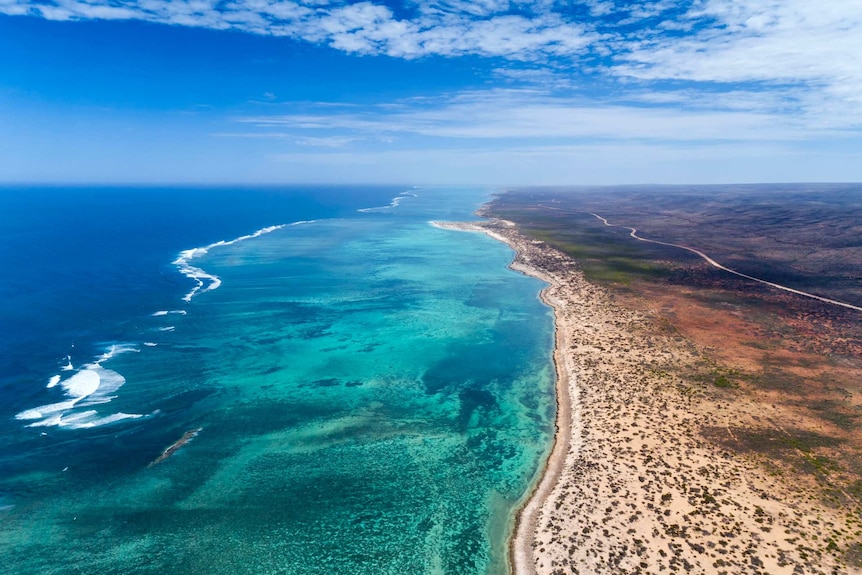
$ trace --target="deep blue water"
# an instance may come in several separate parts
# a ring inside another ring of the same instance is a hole
[[[171,265],[179,251],[241,236],[267,226],[311,219],[353,216],[359,208],[386,204],[404,187],[342,187],[266,188],[178,188],[54,187],[0,188],[0,316],[3,322],[0,332],[0,380],[4,386],[16,387],[55,369],[58,361],[76,346],[79,360],[93,355],[103,342],[123,341],[141,315],[170,305],[192,285]]]
[[[73,568],[95,573],[504,573],[505,543],[512,516],[549,447],[553,419],[552,328],[549,312],[535,297],[542,284],[506,270],[511,250],[484,236],[440,230],[427,224],[430,219],[468,219],[489,193],[482,190],[420,190],[401,187],[299,188],[104,188],[0,188],[0,558],[16,573],[67,573]],[[170,445],[197,432],[191,441],[159,460]]]

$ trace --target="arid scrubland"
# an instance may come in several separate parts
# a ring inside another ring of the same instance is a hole
[[[623,298],[586,280],[573,259],[541,242],[523,236],[512,222],[495,220],[473,224],[447,224],[464,230],[482,231],[509,244],[517,253],[513,268],[549,282],[541,297],[555,309],[557,334],[556,362],[560,379],[557,443],[544,476],[521,515],[511,551],[516,573],[557,574],[639,573],[796,574],[861,573],[862,516],[858,498],[845,489],[849,479],[837,471],[816,468],[827,464],[816,433],[807,442],[799,440],[797,413],[738,387],[725,375],[734,373],[712,351],[683,336],[643,299],[629,293]],[[809,473],[799,473],[795,461],[809,462],[815,468]],[[756,449],[757,441],[772,443],[768,449]],[[773,457],[778,452],[788,454],[787,459]]]

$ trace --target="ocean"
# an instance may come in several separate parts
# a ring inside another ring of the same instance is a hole
[[[544,284],[506,269],[513,256],[510,248],[483,235],[436,229],[429,220],[474,220],[473,211],[491,196],[489,189],[354,187],[189,188],[49,187],[0,188],[0,564],[7,573],[407,574],[506,574],[507,542],[514,516],[551,446],[554,420],[553,318],[536,296]]]

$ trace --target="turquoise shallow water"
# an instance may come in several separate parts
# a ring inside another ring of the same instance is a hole
[[[103,426],[54,469],[17,467],[16,475],[4,479],[6,506],[1,500],[0,554],[13,573],[18,573],[152,573],[448,573],[505,574],[506,542],[514,513],[549,448],[553,429],[552,315],[536,297],[543,284],[508,270],[512,250],[482,235],[441,230],[428,225],[430,219],[468,219],[487,193],[473,190],[415,190],[395,206],[282,228],[249,240],[213,248],[192,263],[223,282],[217,290],[199,293],[178,313],[148,319],[153,341],[108,360],[103,366],[123,374],[127,383],[111,404],[114,410],[146,416]],[[198,435],[162,462],[150,465],[171,442],[200,427]]]

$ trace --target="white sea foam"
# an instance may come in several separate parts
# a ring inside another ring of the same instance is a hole
[[[358,212],[366,213],[382,211],[397,208],[401,202],[407,197],[418,197],[417,195],[406,191],[401,193],[397,196],[391,200],[390,204],[386,206],[363,208],[359,209]]]
[[[98,367],[104,362],[120,354],[130,352],[137,352],[141,351],[132,344],[114,344],[104,353],[97,358],[96,361],[91,364],[86,365],[85,368]]]
[[[166,327],[162,327],[158,328],[158,331],[168,332],[172,332],[176,330],[175,326],[164,326]]]
[[[29,420],[46,418],[51,414],[68,410],[73,408],[79,399],[72,399],[65,401],[42,406],[20,412],[15,417],[19,420]]]
[[[86,420],[91,420],[99,415],[96,410],[89,410],[87,411],[71,413],[67,415],[61,415],[61,426],[71,426]]]
[[[30,424],[26,427],[43,427],[62,426],[62,414],[56,414],[45,418]]]
[[[99,378],[99,385],[94,391],[86,396],[86,401],[80,405],[99,403],[105,403],[114,397],[110,395],[114,393],[125,384],[126,380],[121,374],[113,370],[107,369],[101,367],[97,367],[89,370],[97,374]]]
[[[190,264],[191,260],[207,254],[211,249],[230,245],[243,241],[259,237],[285,227],[284,224],[263,228],[251,234],[239,237],[232,240],[224,240],[202,247],[181,251],[177,259],[173,262],[182,274],[196,282],[195,287],[182,298],[189,303],[196,294],[217,289],[221,284],[220,278],[200,268]]]
[[[144,342],[143,345],[149,347],[155,347],[159,344],[152,342]]]
[[[188,314],[186,310],[161,310],[150,314],[154,317],[166,316],[170,314],[175,314],[184,315]]]
[[[141,415],[121,413],[102,416],[95,410],[76,411],[81,408],[108,403],[117,397],[113,394],[127,381],[120,373],[103,367],[101,364],[123,353],[140,351],[130,344],[118,344],[112,346],[104,353],[66,379],[56,376],[51,378],[48,388],[59,386],[63,389],[66,399],[61,401],[25,410],[14,416],[19,420],[33,421],[28,427],[48,427],[53,426],[68,427],[73,429],[95,427],[124,419],[142,417]]]
[[[86,369],[78,372],[66,380],[60,383],[67,395],[73,398],[80,399],[86,397],[94,392],[99,388],[100,382],[100,375],[94,370],[90,369]]]
[[[66,356],[67,364],[61,368],[64,371],[70,371],[74,370],[74,367],[71,362],[71,357],[72,356],[68,355]]]
[[[400,196],[395,198],[391,201],[389,205],[385,206],[365,208],[358,209],[359,212],[366,213],[382,211],[398,207],[399,203],[404,199],[404,196]]]
[[[145,416],[141,414],[130,414],[121,412],[103,417],[95,417],[96,414],[95,410],[90,412],[85,412],[81,417],[77,417],[73,419],[68,418],[64,418],[60,425],[64,427],[68,427],[72,429],[83,429],[97,427],[128,419],[137,419]]]

